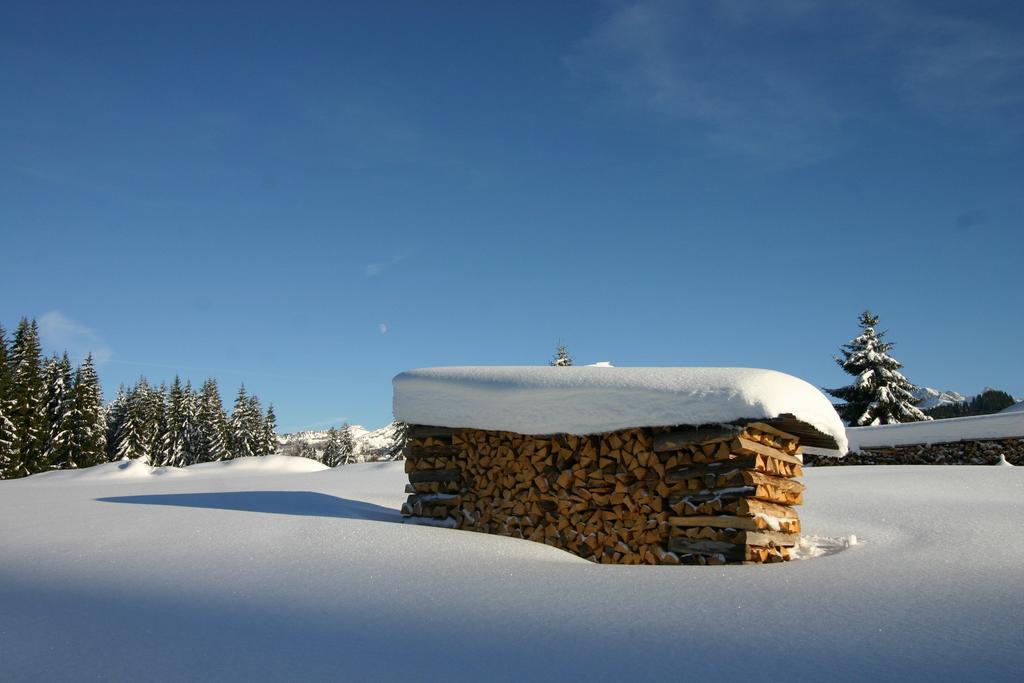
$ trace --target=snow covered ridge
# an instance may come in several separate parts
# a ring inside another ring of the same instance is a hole
[[[968,401],[968,397],[955,391],[942,391],[928,387],[919,387],[913,394],[914,398],[918,400],[917,408],[923,411],[942,406],[953,405],[960,403],[964,403]]]
[[[790,414],[832,439],[841,454],[847,451],[846,429],[829,400],[815,387],[795,377],[772,370],[744,368],[662,368],[509,366],[501,367],[441,367],[406,371],[393,378],[395,418],[413,424],[518,432],[524,434],[593,434],[637,427],[695,425],[771,419]]]
[[[387,452],[394,445],[396,436],[396,426],[394,422],[374,430],[369,430],[361,425],[350,425],[354,447],[353,453],[357,462],[368,461]],[[318,450],[322,450],[328,438],[328,430],[304,431],[277,435],[279,448],[298,443],[310,443]]]
[[[867,427],[852,427],[847,429],[850,451],[855,452],[865,448],[879,448],[905,445],[950,443],[985,439],[1024,438],[1024,410],[987,415]]]

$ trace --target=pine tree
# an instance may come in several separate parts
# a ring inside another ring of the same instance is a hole
[[[74,435],[73,440],[74,464],[79,467],[89,467],[103,462],[106,458],[106,422],[103,408],[102,393],[90,353],[76,371],[73,394],[75,421],[73,431]]]
[[[155,389],[149,388],[145,393],[144,405],[145,417],[145,442],[147,446],[148,463],[153,466],[162,466],[167,464],[169,460],[169,454],[164,447],[164,435],[168,429],[168,410],[169,391],[165,383],[161,383],[160,387]]]
[[[341,464],[343,455],[342,451],[341,436],[340,432],[336,428],[332,427],[328,431],[327,440],[322,455],[321,460],[323,464],[329,467],[335,467]]]
[[[155,402],[152,396],[157,390],[152,389],[145,378],[141,378],[127,394],[125,413],[118,430],[115,453],[118,460],[146,458],[149,462],[153,440],[152,433],[155,429],[154,421],[157,417],[154,413],[153,405]]]
[[[44,367],[44,376],[46,387],[45,423],[47,430],[43,459],[49,469],[65,469],[77,466],[75,454],[73,450],[75,425],[76,421],[71,366],[66,352],[62,358],[52,357]]]
[[[162,426],[161,450],[162,460],[157,464],[175,467],[182,467],[188,464],[189,456],[188,452],[189,440],[189,421],[184,388],[179,377],[175,376],[168,394],[167,402],[166,417]]]
[[[350,464],[356,461],[354,450],[355,446],[351,427],[346,422],[340,431],[339,437],[340,459],[340,464]]]
[[[393,429],[393,439],[391,444],[386,451],[386,456],[388,460],[400,460],[404,458],[403,454],[408,436],[408,424],[401,421],[395,421],[392,423]]]
[[[0,480],[13,476],[15,426],[9,415],[13,404],[11,393],[11,370],[7,342],[6,331],[0,325]]]
[[[210,378],[205,381],[201,389],[198,401],[197,428],[197,447],[195,457],[195,462],[210,462],[223,460],[231,457],[229,448],[228,425],[219,390],[215,379]]]
[[[198,460],[201,444],[198,422],[199,416],[199,397],[193,389],[190,381],[186,381],[183,391],[181,418],[179,428],[184,442],[182,447],[183,453],[182,462],[184,466],[195,464]]]
[[[246,392],[244,384],[242,384],[236,397],[229,425],[231,458],[255,456],[258,452],[259,446],[259,430],[254,428],[256,420],[253,419],[254,404]]]
[[[557,346],[555,355],[550,362],[550,366],[563,367],[573,366],[573,360],[569,355],[565,346],[560,343]]]
[[[278,449],[278,444],[276,430],[276,416],[273,408],[273,404],[268,404],[268,408],[262,424],[263,430],[263,440],[262,455],[272,455],[276,453]]]
[[[8,417],[13,424],[14,436],[11,451],[11,463],[8,469],[9,476],[23,476],[44,470],[43,449],[48,434],[44,424],[45,390],[41,370],[41,350],[36,322],[23,317],[16,330],[10,354],[10,392]]]
[[[911,422],[931,419],[919,410],[912,394],[917,389],[898,371],[903,365],[888,354],[894,344],[882,341],[886,332],[875,332],[879,318],[865,310],[858,319],[863,332],[841,348],[842,358],[835,357],[836,362],[849,374],[857,378],[852,384],[840,388],[827,390],[831,395],[847,402],[836,409],[848,424],[859,426]]]
[[[314,446],[309,441],[302,441],[296,454],[299,457],[305,457],[313,460],[322,461],[318,456]]]
[[[246,432],[251,435],[251,446],[252,454],[256,456],[261,456],[266,455],[265,423],[260,401],[256,395],[251,395],[248,397],[246,409],[244,414],[247,425]]]
[[[127,416],[128,393],[123,384],[120,385],[113,401],[105,407],[104,413],[106,428],[106,439],[107,461],[113,461],[119,459],[118,450],[118,440],[121,433],[123,424]]]

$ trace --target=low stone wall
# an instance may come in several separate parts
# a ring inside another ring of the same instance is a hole
[[[917,444],[892,447],[863,449],[858,453],[851,453],[843,458],[838,458],[805,454],[805,464],[815,466],[868,465],[993,465],[999,462],[1002,454],[1011,465],[1024,465],[1024,437],[992,440],[977,440],[935,444]]]

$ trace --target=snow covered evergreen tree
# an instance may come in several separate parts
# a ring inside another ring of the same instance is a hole
[[[573,366],[573,360],[569,355],[565,346],[559,343],[556,349],[555,355],[550,362],[550,366],[563,367]]]
[[[838,365],[857,379],[851,384],[840,388],[827,390],[831,395],[846,402],[836,408],[846,422],[853,426],[902,423],[932,419],[919,410],[912,394],[917,389],[899,371],[903,365],[888,354],[894,344],[882,341],[886,332],[875,332],[879,318],[865,310],[858,319],[863,332],[841,348],[842,357],[834,357]]]
[[[104,414],[101,389],[90,353],[77,370],[75,376],[73,394],[75,421],[73,431],[73,444],[74,464],[79,467],[89,467],[103,462],[106,458],[106,422]]]
[[[198,461],[201,443],[198,424],[199,410],[199,396],[193,389],[190,381],[186,381],[183,392],[181,420],[179,428],[184,440],[182,466],[194,464]]]
[[[247,398],[248,404],[245,413],[245,418],[248,424],[247,430],[252,436],[252,454],[256,456],[262,456],[267,454],[265,450],[266,446],[264,418],[260,401],[256,395],[252,394]]]
[[[343,455],[342,452],[341,435],[338,429],[331,427],[328,431],[328,435],[321,458],[322,463],[327,466],[332,468],[341,464]]]
[[[106,428],[106,441],[107,461],[119,460],[118,451],[118,439],[127,415],[128,393],[123,384],[118,389],[114,399],[106,406],[104,413]]]
[[[400,460],[404,458],[403,454],[408,436],[408,424],[401,421],[393,421],[393,439],[391,444],[386,451],[386,456],[388,460]]]
[[[276,430],[276,416],[273,408],[273,404],[269,404],[266,414],[263,420],[263,443],[261,451],[263,455],[272,455],[276,453],[278,449],[278,444]]]
[[[41,352],[37,322],[22,318],[16,330],[10,354],[10,396],[8,400],[9,412],[8,417],[14,425],[14,432],[8,476],[23,476],[45,470],[43,451],[48,434],[44,423],[45,389],[41,371]]]
[[[296,454],[299,457],[305,457],[313,460],[322,461],[318,456],[314,446],[309,441],[302,441]]]
[[[186,393],[179,376],[175,376],[170,389],[167,400],[166,418],[163,423],[160,456],[160,461],[152,464],[165,465],[175,467],[182,467],[190,463],[190,457],[189,448],[191,444],[191,419],[188,413]]]
[[[236,398],[229,425],[231,457],[237,458],[259,455],[262,439],[261,417],[258,401],[253,397],[248,397],[243,383],[240,388]]]
[[[141,378],[126,396],[125,413],[118,430],[115,452],[118,460],[145,458],[149,462],[154,438],[153,433],[156,429],[156,420],[160,418],[154,411],[154,395],[158,390],[152,389],[145,378]]]
[[[354,438],[350,425],[345,423],[339,433],[340,464],[350,464],[356,461],[354,450],[355,450]]]
[[[197,428],[197,443],[196,462],[207,462],[218,461],[230,458],[227,418],[223,406],[218,386],[216,380],[210,378],[205,381],[201,389],[198,401]]]
[[[47,432],[43,455],[43,460],[49,469],[65,469],[77,466],[75,454],[73,450],[76,419],[73,392],[73,380],[70,362],[66,353],[61,358],[53,357],[44,366],[44,378],[46,387],[45,423]]]
[[[14,422],[9,417],[13,403],[11,399],[11,370],[7,342],[6,331],[0,325],[0,480],[14,475],[12,471],[14,459],[13,448],[15,433]]]
[[[153,466],[163,466],[169,461],[169,454],[165,451],[163,437],[167,430],[167,408],[169,391],[165,383],[161,383],[158,389],[149,388],[144,401],[146,418],[146,436],[148,463]]]

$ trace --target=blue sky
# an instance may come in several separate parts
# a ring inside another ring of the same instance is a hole
[[[435,365],[544,363],[561,339],[580,363],[609,360],[618,365],[714,365],[776,368],[828,387],[846,382],[830,357],[856,332],[856,315],[865,307],[879,313],[912,382],[971,393],[991,384],[1024,396],[1019,293],[1024,252],[1024,5],[1016,2],[749,2],[545,3],[165,3],[6,3],[0,11],[0,242],[0,321],[10,330],[22,314],[41,319],[48,350],[97,353],[107,395],[142,374],[154,380],[216,376],[229,400],[241,381],[276,408],[283,431],[351,421],[375,427],[390,420],[391,377],[402,369]]]

